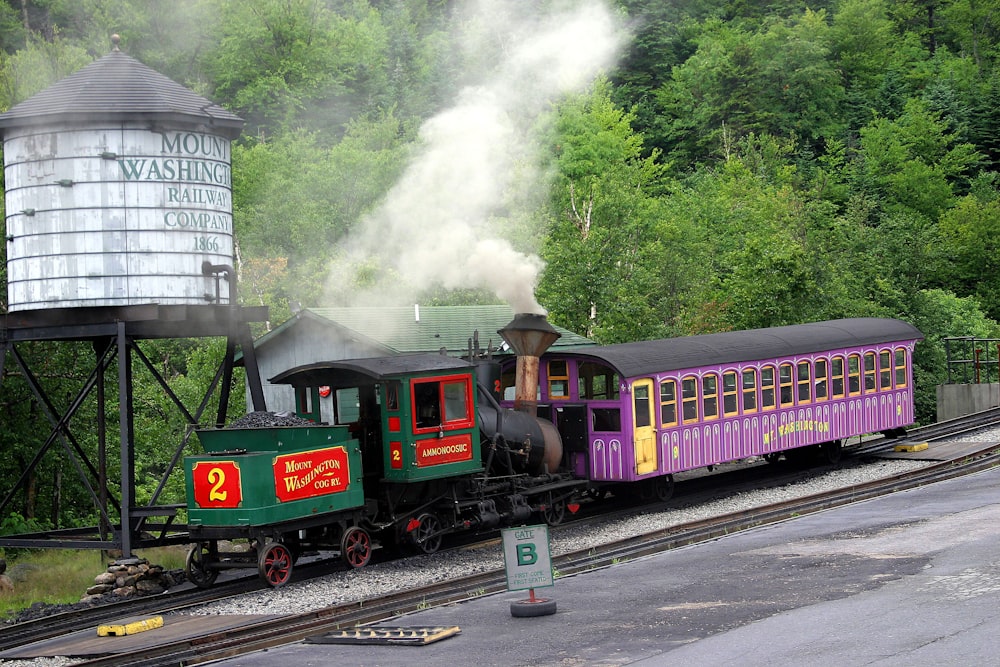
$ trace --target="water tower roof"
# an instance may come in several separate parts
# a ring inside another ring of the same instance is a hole
[[[0,133],[6,128],[51,124],[55,122],[146,120],[178,124],[184,127],[202,125],[201,130],[235,139],[242,132],[243,121],[240,117],[200,96],[120,51],[115,50],[15,106],[0,115]]]

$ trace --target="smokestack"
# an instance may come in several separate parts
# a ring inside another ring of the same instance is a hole
[[[515,314],[514,319],[498,332],[517,355],[516,368],[514,410],[535,415],[537,405],[537,389],[539,381],[539,370],[540,356],[561,336],[547,321],[545,315],[528,313]]]

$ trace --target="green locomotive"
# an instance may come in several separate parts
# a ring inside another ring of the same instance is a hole
[[[305,551],[336,550],[351,568],[367,565],[376,544],[432,554],[448,533],[524,523],[536,512],[549,523],[558,523],[586,482],[554,469],[561,456],[561,439],[552,424],[525,413],[501,408],[476,377],[484,368],[460,359],[427,354],[327,362],[294,368],[270,380],[295,387],[297,415],[304,425],[197,430],[206,453],[185,458],[190,536],[194,544],[187,557],[188,578],[200,586],[210,586],[222,569],[255,567],[268,584],[278,587],[289,580],[296,557]]]

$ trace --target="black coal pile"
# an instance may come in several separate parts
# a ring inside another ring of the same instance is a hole
[[[280,412],[254,411],[237,419],[228,425],[229,428],[263,428],[293,426],[302,426],[315,425],[315,423],[309,420],[301,418],[292,413],[286,412]]]

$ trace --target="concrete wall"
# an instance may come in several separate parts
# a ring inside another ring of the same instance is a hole
[[[989,384],[946,384],[937,386],[937,421],[944,421],[988,409],[1000,405],[1000,384],[993,383]]]

